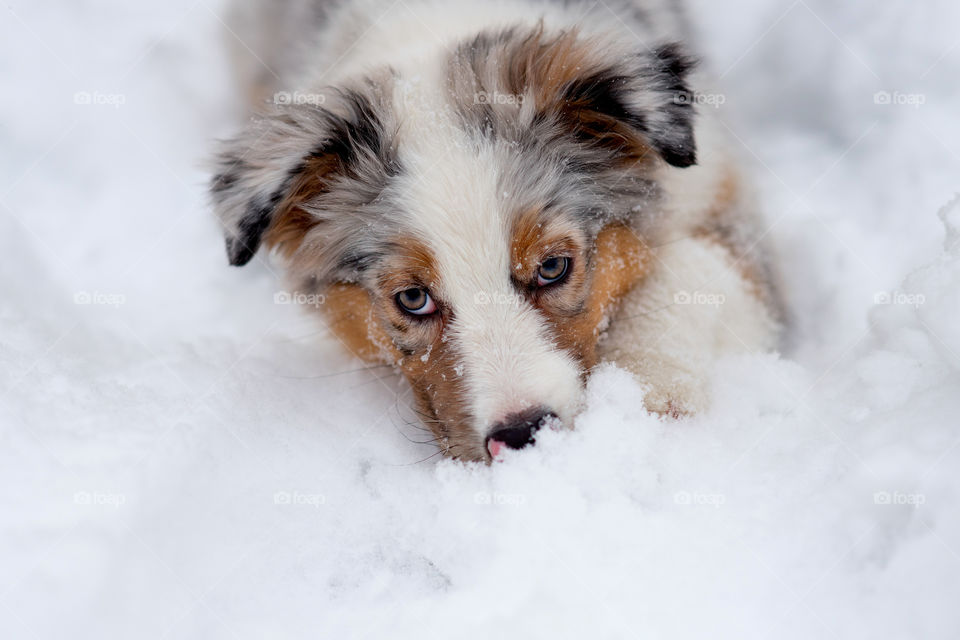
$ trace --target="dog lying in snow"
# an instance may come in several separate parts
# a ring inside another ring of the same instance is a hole
[[[394,364],[411,385],[424,420],[447,456],[490,461],[505,449],[529,445],[542,425],[572,424],[587,374],[600,362],[611,361],[633,372],[648,389],[643,400],[647,410],[677,416],[704,407],[709,365],[719,354],[775,348],[779,315],[761,234],[727,142],[709,109],[696,109],[701,82],[687,49],[682,11],[670,0],[592,2],[587,0],[277,0],[239,5],[232,18],[243,45],[236,58],[259,114],[220,150],[210,192],[225,232],[230,264],[248,263],[262,245],[280,253],[296,291],[325,294],[322,310],[333,333],[360,359]]]

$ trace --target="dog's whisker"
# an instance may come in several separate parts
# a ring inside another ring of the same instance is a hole
[[[691,240],[695,238],[695,235],[688,235],[672,239],[657,245],[646,245],[648,249],[658,249],[664,247],[669,246],[673,244],[687,240]]]
[[[277,342],[286,343],[298,343],[307,340],[312,340],[320,336],[330,335],[329,329],[322,329],[304,335],[281,339]]]
[[[436,437],[430,440],[422,441],[414,440],[409,436],[401,429],[397,425],[394,420],[392,416],[390,420],[392,425],[395,429],[401,435],[407,440],[412,443],[421,445],[428,444],[432,444],[437,441]]]
[[[622,317],[617,318],[618,322],[630,320],[644,317],[660,312],[664,311],[673,307],[677,304],[675,303],[670,303],[661,307],[654,309],[638,314]]]
[[[351,389],[356,389],[377,382],[381,382],[381,383],[385,380],[395,377],[395,373],[391,372],[382,376],[376,377],[373,379],[365,381],[351,387]]]
[[[382,365],[374,365],[352,369],[344,371],[327,374],[304,376],[276,375],[273,377],[288,379],[308,380],[309,379],[326,379],[350,374],[376,370],[386,367],[390,367],[393,365],[384,364]]]
[[[430,422],[439,424],[439,421],[434,420],[430,421],[421,418],[410,421],[403,417],[400,411],[400,404],[401,392],[395,395],[394,404],[398,417],[405,422],[407,426],[414,428],[427,434],[433,434],[433,431],[416,423],[421,422]],[[403,405],[417,413],[419,413],[416,409],[405,404]]]
[[[406,425],[410,427],[426,433],[434,433],[429,429],[420,425],[417,420],[409,421],[404,418],[398,414],[402,421],[403,420]]]
[[[411,466],[419,464],[426,462],[435,457],[444,453],[445,452],[441,449],[428,456],[416,461],[397,466]]]
[[[436,419],[432,417],[428,414],[422,412],[412,407],[408,407],[416,413],[419,417],[420,421],[426,424],[441,424],[441,421]]]

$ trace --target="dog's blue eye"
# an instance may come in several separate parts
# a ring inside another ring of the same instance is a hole
[[[417,287],[404,290],[397,294],[396,299],[398,305],[404,311],[414,315],[428,315],[434,313],[437,309],[436,305],[426,289]]]
[[[568,272],[570,260],[565,257],[550,257],[543,261],[540,266],[538,272],[538,286],[544,286],[558,282],[564,278]]]

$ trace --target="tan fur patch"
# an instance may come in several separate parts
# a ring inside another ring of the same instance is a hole
[[[289,258],[294,255],[306,235],[317,223],[315,219],[302,209],[300,205],[327,191],[323,179],[337,168],[339,161],[335,156],[328,155],[319,157],[313,157],[308,160],[302,172],[298,175],[286,196],[278,205],[270,225],[262,237],[266,246],[279,249],[282,254]]]
[[[744,212],[742,208],[749,205],[744,202],[739,177],[734,171],[727,171],[713,195],[713,201],[702,225],[695,230],[694,236],[706,240],[724,248],[729,252],[732,269],[736,269],[751,292],[756,298],[765,302],[770,309],[779,309],[780,305],[768,267],[769,262],[762,253],[762,245],[754,238],[745,238],[737,236],[737,231],[749,227],[743,223]]]
[[[652,254],[632,230],[622,225],[612,225],[604,229],[597,237],[593,259],[593,270],[589,293],[581,313],[572,318],[558,318],[554,323],[555,334],[560,347],[569,351],[577,357],[586,370],[597,364],[596,348],[600,335],[617,303],[647,272]]]
[[[420,242],[412,238],[398,238],[394,243],[401,250],[389,258],[375,292],[371,293],[357,285],[337,284],[327,289],[325,308],[330,328],[351,352],[368,361],[378,361],[395,365],[407,380],[413,392],[420,418],[435,434],[438,444],[449,456],[473,459],[484,458],[485,452],[470,428],[467,392],[457,373],[458,356],[441,337],[446,319],[442,312],[427,318],[412,318],[397,307],[395,297],[398,292],[413,286],[423,286],[433,291],[438,289],[437,273],[432,253]]]
[[[572,30],[552,39],[545,39],[544,28],[541,23],[540,27],[512,50],[510,64],[505,66],[503,70],[506,87],[516,93],[523,93],[528,87],[533,89],[537,107],[541,109],[555,102],[567,85],[591,71],[587,65],[591,51],[591,43],[578,39],[577,30]]]
[[[573,258],[572,270],[562,285],[532,291],[533,301],[553,326],[558,346],[568,351],[587,369],[596,364],[596,345],[604,325],[617,301],[645,274],[652,255],[646,246],[631,229],[622,225],[610,225],[600,232],[589,256],[578,228],[552,220],[545,221],[537,209],[522,212],[513,228],[512,257],[516,278],[523,283],[543,260],[554,255]]]
[[[414,392],[421,418],[432,430],[438,439],[438,443],[446,453],[456,458],[483,459],[486,453],[470,426],[472,421],[466,387],[461,377],[457,375],[459,360],[458,355],[438,338],[424,355],[417,353],[405,356],[397,363]]]
[[[514,223],[512,232],[511,261],[519,280],[526,281],[528,275],[533,273],[543,259],[552,255],[562,255],[582,252],[585,248],[582,233],[578,227],[572,223],[563,223],[544,218],[541,208],[531,208],[520,214]]]
[[[350,352],[368,362],[382,362],[395,365],[407,380],[413,393],[420,419],[434,432],[438,444],[449,456],[476,459],[484,457],[484,450],[478,446],[468,425],[469,415],[467,410],[465,390],[453,374],[457,363],[453,355],[437,340],[431,344],[429,357],[424,359],[420,353],[404,355],[394,344],[381,325],[371,295],[359,285],[337,284],[327,290],[325,308],[329,327]]]
[[[377,320],[369,293],[359,285],[349,284],[335,284],[326,289],[324,308],[328,325],[331,330],[351,353],[367,362],[391,362],[398,358],[399,354]]]

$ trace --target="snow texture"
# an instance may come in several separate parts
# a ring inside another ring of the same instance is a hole
[[[545,433],[535,447],[490,467],[441,462],[409,409],[410,395],[388,369],[362,369],[303,310],[278,293],[277,269],[262,259],[241,270],[227,268],[219,230],[205,203],[203,162],[213,139],[233,131],[242,111],[226,65],[222,6],[199,0],[9,2],[0,24],[0,247],[0,637],[7,638],[442,638],[957,638],[960,634],[960,429],[960,123],[960,7],[953,1],[746,0],[732,5],[697,0],[691,13],[720,89],[701,98],[701,108],[720,108],[762,192],[794,319],[794,343],[782,354],[723,360],[713,378],[713,408],[692,419],[665,422],[641,411],[641,391],[624,372],[606,367],[588,385],[588,405],[573,432]]]

